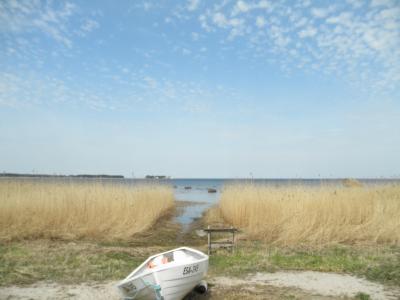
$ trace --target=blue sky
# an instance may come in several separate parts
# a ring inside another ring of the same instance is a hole
[[[102,173],[141,177],[147,174],[164,174],[178,177],[249,177],[251,173],[256,177],[400,177],[400,0],[286,1],[203,1],[15,1],[5,0],[0,3],[0,171],[70,174],[85,173]]]

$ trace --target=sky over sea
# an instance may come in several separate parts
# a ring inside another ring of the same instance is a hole
[[[14,172],[60,174],[98,173],[142,177],[148,174],[161,174],[176,177],[262,177],[266,178],[371,177],[400,177],[400,0],[286,1],[257,0],[123,1],[22,1],[0,0],[0,172]]]

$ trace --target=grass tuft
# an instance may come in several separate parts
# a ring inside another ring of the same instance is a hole
[[[370,295],[362,292],[360,292],[356,294],[355,299],[360,300],[369,300],[371,299]]]

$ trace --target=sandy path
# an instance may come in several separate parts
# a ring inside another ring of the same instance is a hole
[[[217,277],[212,280],[216,285],[247,285],[251,284],[266,285],[281,287],[288,287],[297,288],[315,294],[326,296],[343,297],[343,296],[354,297],[357,293],[362,292],[368,294],[374,300],[385,300],[400,299],[400,291],[393,288],[389,289],[383,285],[349,275],[308,271],[302,272],[287,272],[265,273],[258,273],[245,279],[236,279],[225,277]]]
[[[79,300],[90,299],[107,300],[120,299],[117,291],[114,286],[115,282],[112,282],[100,284],[91,284],[87,283],[78,285],[63,285],[61,284],[40,282],[36,284],[24,287],[13,286],[2,288],[0,288],[0,300],[6,299],[9,300],[13,299],[24,300],[33,299],[31,300],[41,299],[45,300],[56,299],[75,299]]]
[[[208,280],[213,286],[210,294],[214,294],[219,287],[225,289],[232,287],[244,286],[248,288],[252,286],[272,286],[280,288],[299,289],[311,295],[318,295],[336,298],[346,297],[354,297],[357,293],[362,292],[370,295],[372,300],[391,300],[400,299],[400,290],[386,287],[380,284],[363,279],[348,275],[307,271],[302,272],[291,272],[259,273],[249,276],[245,279],[241,279],[228,277],[215,277]],[[14,299],[22,300],[29,299],[55,299],[59,300],[64,299],[111,299],[119,299],[118,294],[115,288],[115,282],[111,282],[99,284],[86,283],[78,285],[66,285],[41,282],[33,285],[23,287],[13,286],[0,288],[0,299],[5,299],[9,300]]]

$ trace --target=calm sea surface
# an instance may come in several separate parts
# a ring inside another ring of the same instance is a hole
[[[272,186],[284,186],[297,185],[314,186],[325,185],[338,186],[342,185],[342,179],[176,179],[156,180],[134,179],[100,179],[78,178],[70,178],[66,177],[56,178],[15,178],[21,180],[56,181],[63,182],[68,181],[72,182],[93,181],[100,181],[105,184],[122,184],[133,185],[147,183],[159,183],[173,186],[176,199],[180,201],[189,201],[194,204],[185,206],[182,214],[176,217],[176,221],[184,225],[190,224],[194,219],[199,218],[206,209],[217,203],[221,192],[224,186],[237,183],[249,183]],[[377,185],[395,183],[400,184],[400,179],[358,179],[365,185]],[[210,188],[218,190],[216,193],[207,193]],[[1,181],[7,178],[0,178]]]

